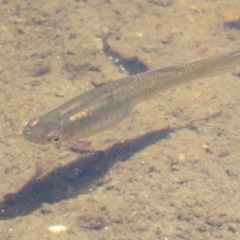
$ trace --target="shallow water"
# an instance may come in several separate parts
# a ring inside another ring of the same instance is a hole
[[[0,239],[118,239],[169,239],[237,239],[240,227],[240,147],[240,94],[240,66],[234,73],[197,81],[163,92],[159,98],[139,105],[127,119],[112,129],[87,139],[92,142],[95,153],[74,153],[66,148],[60,149],[53,146],[42,146],[27,142],[22,135],[22,130],[28,121],[53,109],[70,99],[100,84],[123,77],[127,74],[115,64],[116,60],[109,52],[104,51],[102,38],[106,38],[111,49],[124,58],[138,57],[150,70],[192,61],[213,55],[226,52],[240,48],[240,22],[239,17],[240,7],[238,0],[218,1],[159,1],[155,0],[123,1],[43,1],[12,1],[2,0],[0,4],[0,77],[1,125],[0,172]],[[67,230],[58,234],[51,232],[48,228],[56,225],[66,226]]]

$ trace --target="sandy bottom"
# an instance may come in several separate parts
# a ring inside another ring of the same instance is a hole
[[[203,239],[240,239],[240,103],[240,67],[234,73],[194,82],[163,92],[159,98],[139,105],[129,117],[117,126],[85,140],[91,141],[96,152],[83,154],[71,152],[67,148],[59,149],[52,145],[44,146],[31,143],[25,140],[22,135],[23,128],[30,119],[40,116],[76,96],[91,89],[96,85],[126,76],[113,62],[115,61],[102,50],[102,37],[108,38],[110,48],[126,58],[137,57],[148,66],[150,70],[183,63],[240,48],[240,7],[239,0],[218,1],[188,0],[175,1],[153,0],[120,1],[116,0],[80,1],[48,0],[30,1],[15,1],[1,0],[0,5],[0,125],[0,236],[0,240],[71,239],[124,240],[131,239],[148,240]],[[60,231],[48,227],[59,225],[65,226]]]

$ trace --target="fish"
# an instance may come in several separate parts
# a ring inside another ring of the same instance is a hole
[[[168,89],[194,80],[216,76],[230,72],[240,64],[240,49],[226,53],[206,58],[198,61],[192,62],[177,66],[172,66],[128,76],[122,78],[105,84],[95,88],[74,98],[55,109],[38,118],[30,120],[23,131],[23,135],[29,141],[38,144],[43,144],[67,142],[92,136],[108,129],[114,126],[130,115],[135,106],[142,102],[156,98],[159,93]]]

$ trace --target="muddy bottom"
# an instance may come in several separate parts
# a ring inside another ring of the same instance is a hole
[[[0,98],[1,104],[0,127],[0,240],[57,239],[138,240],[213,239],[239,239],[240,219],[240,120],[240,66],[234,72],[217,77],[200,80],[165,91],[158,98],[139,105],[127,119],[113,128],[84,140],[92,151],[80,148],[77,142],[71,143],[72,148],[33,144],[23,138],[22,131],[29,120],[40,116],[78,95],[106,83],[137,72],[181,64],[228,51],[240,49],[240,6],[238,0],[218,1],[197,0],[175,1],[140,0],[134,1],[65,1],[61,0],[47,1],[5,1],[0,1]]]

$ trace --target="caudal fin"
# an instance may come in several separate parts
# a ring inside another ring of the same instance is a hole
[[[205,64],[208,66],[208,71],[206,71],[206,75],[204,75],[204,77],[208,77],[220,75],[231,71],[238,66],[240,66],[240,50],[236,50],[238,51],[234,51],[227,53],[223,54],[208,58],[204,60],[202,60],[203,62],[206,60]]]

